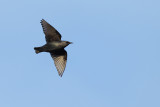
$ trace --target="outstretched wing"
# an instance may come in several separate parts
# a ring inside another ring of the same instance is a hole
[[[42,19],[40,23],[41,23],[43,29],[44,35],[45,33],[46,42],[59,41],[61,40],[61,34],[53,27],[43,19]]]
[[[66,66],[67,58],[67,53],[63,48],[62,50],[54,51],[55,52],[50,52],[52,58],[53,58],[55,66],[56,66],[59,76],[63,77],[62,76]]]

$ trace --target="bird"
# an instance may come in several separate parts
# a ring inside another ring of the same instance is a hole
[[[67,57],[67,52],[64,48],[68,46],[70,44],[72,44],[72,42],[66,41],[62,41],[61,38],[62,37],[60,33],[52,26],[46,21],[43,18],[40,22],[42,26],[43,31],[45,35],[46,44],[42,45],[44,46],[38,47],[34,47],[35,53],[37,54],[42,52],[46,52],[50,53],[51,56],[54,61],[54,63],[58,72],[58,73],[61,78],[63,74],[66,67]]]

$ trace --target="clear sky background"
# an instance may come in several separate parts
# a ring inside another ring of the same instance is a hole
[[[0,81],[0,107],[160,107],[160,0],[43,0],[1,0],[0,3]],[[62,34],[62,40],[67,40],[73,42],[73,45],[69,45],[66,49],[68,53],[68,60],[66,69],[62,78],[58,76],[58,74],[52,59],[48,53],[35,54],[33,48],[36,46],[42,46],[45,42],[44,35],[39,21],[43,18],[57,29]]]

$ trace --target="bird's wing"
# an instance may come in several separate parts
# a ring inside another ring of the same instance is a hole
[[[55,66],[56,66],[59,76],[63,77],[62,76],[66,66],[67,58],[67,53],[63,48],[62,50],[54,51],[55,52],[50,52],[52,58],[53,58]]]
[[[40,23],[41,23],[43,29],[44,35],[45,33],[46,42],[48,43],[49,42],[56,41],[60,41],[61,39],[61,34],[53,27],[43,19],[42,19]]]

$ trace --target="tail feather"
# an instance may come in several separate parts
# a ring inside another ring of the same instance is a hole
[[[35,53],[37,54],[41,52],[41,48],[39,47],[34,47]]]

